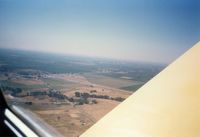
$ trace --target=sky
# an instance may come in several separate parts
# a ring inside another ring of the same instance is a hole
[[[134,61],[154,62],[165,63],[170,63],[190,48],[200,40],[200,2],[197,0],[0,0],[0,48],[18,49],[58,53],[80,55],[95,57],[111,58]]]

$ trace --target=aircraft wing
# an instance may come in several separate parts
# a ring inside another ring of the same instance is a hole
[[[192,48],[170,65],[136,92],[100,120],[93,126],[80,136],[83,137],[200,137],[200,41]]]

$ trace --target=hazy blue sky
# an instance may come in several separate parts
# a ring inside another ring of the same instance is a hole
[[[65,53],[92,56],[96,56],[123,59],[132,60],[158,62],[169,63],[183,53],[193,45],[200,40],[200,2],[197,0],[0,0],[0,48],[13,48],[31,50],[53,52]]]

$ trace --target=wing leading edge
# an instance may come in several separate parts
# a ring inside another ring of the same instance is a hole
[[[114,109],[100,120],[93,126],[80,136],[83,137],[199,137],[200,135],[200,42],[193,47],[151,80],[147,83],[135,93]]]

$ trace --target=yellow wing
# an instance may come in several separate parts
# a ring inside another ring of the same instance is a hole
[[[200,137],[200,41],[192,48],[182,56],[169,66],[160,73],[127,99],[104,117],[93,126],[80,136],[83,137]]]

